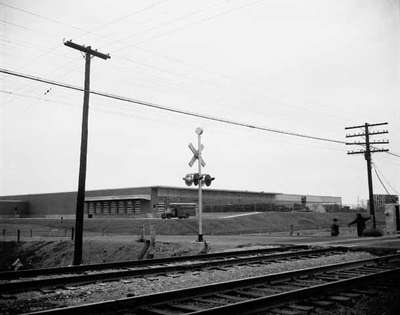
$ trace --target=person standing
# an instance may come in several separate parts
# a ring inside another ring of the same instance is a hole
[[[348,224],[348,226],[355,224],[357,225],[357,233],[359,237],[361,237],[363,232],[364,231],[366,226],[365,222],[369,220],[370,218],[371,217],[366,218],[362,217],[362,216],[359,212],[356,217],[353,221]]]
[[[331,236],[338,236],[339,234],[339,225],[337,223],[338,220],[335,218],[334,217],[333,222],[331,226]]]

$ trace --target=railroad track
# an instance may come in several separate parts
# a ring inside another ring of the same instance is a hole
[[[171,263],[177,263],[189,261],[208,260],[215,258],[221,258],[238,257],[250,255],[278,253],[281,252],[301,250],[310,249],[311,247],[307,245],[290,245],[284,246],[267,248],[246,250],[221,252],[198,255],[191,255],[158,259],[144,260],[136,260],[117,262],[71,266],[57,267],[37,269],[31,269],[15,271],[6,271],[0,272],[0,280],[7,280],[45,275],[56,275],[78,273],[83,273],[89,271],[100,271],[110,269],[121,269],[135,267],[147,266]]]
[[[59,268],[51,268],[48,275],[44,273],[47,269],[33,270],[25,270],[18,273],[4,273],[0,274],[0,293],[8,293],[26,291],[54,287],[61,287],[73,284],[86,284],[96,282],[118,280],[130,277],[135,277],[153,274],[166,274],[176,272],[184,272],[209,268],[216,268],[238,266],[236,265],[268,264],[272,262],[281,262],[292,260],[311,258],[341,254],[348,249],[342,247],[322,248],[318,248],[290,247],[283,251],[279,250],[275,252],[263,250],[241,251],[203,255],[150,260],[119,263],[118,270],[109,269],[115,264],[94,265],[94,271],[90,265]],[[81,274],[67,273],[69,268]],[[57,270],[61,270],[62,274],[56,274]],[[121,270],[121,265],[127,266]],[[15,278],[19,275],[21,278]],[[89,270],[93,270],[90,274]]]
[[[156,315],[195,314],[295,314],[308,314],[317,308],[332,305],[332,303],[346,303],[364,294],[369,294],[368,285],[378,283],[382,286],[399,285],[400,273],[400,253],[376,258],[323,266],[273,274],[268,275],[189,288],[104,302],[47,310],[28,314],[115,314]]]

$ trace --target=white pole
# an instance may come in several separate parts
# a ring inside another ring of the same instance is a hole
[[[198,241],[201,242],[203,241],[202,224],[202,187],[201,168],[201,134],[198,134],[198,156],[199,154],[198,161],[198,171],[200,179],[199,182],[199,211],[199,230]]]
[[[198,242],[203,242],[202,221],[202,188],[201,167],[201,135],[203,131],[201,128],[196,128],[196,132],[198,136],[198,164],[199,182],[198,195],[199,199],[198,206],[198,213],[199,227]]]

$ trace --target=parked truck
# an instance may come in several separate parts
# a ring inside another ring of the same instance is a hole
[[[191,216],[195,216],[196,214],[197,203],[170,203],[165,210],[161,215],[161,218],[165,219],[173,218],[177,218],[181,219],[184,218],[188,218]]]

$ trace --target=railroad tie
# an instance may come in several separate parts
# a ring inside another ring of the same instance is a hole
[[[227,303],[219,299],[213,299],[212,296],[210,297],[198,297],[191,299],[195,302],[202,304],[202,303],[207,304],[225,305]]]
[[[151,307],[141,308],[138,310],[141,315],[175,315],[179,314],[175,308],[175,310],[167,309],[162,308],[162,306],[153,306],[155,307]],[[184,312],[179,312],[182,313],[186,313]]]
[[[311,302],[310,300],[310,304],[320,307],[328,307],[333,305],[334,303],[333,301],[321,300],[312,300]]]
[[[225,292],[226,293],[219,293],[215,294],[216,297],[220,297],[227,300],[235,301],[239,301],[239,302],[247,300],[247,298],[241,297],[234,295],[230,295]]]
[[[298,310],[294,310],[286,308],[276,308],[274,309],[269,309],[268,312],[269,313],[280,315],[297,315],[304,314],[304,311]]]
[[[305,312],[309,312],[313,310],[314,308],[313,306],[298,304],[292,304],[294,305],[290,305],[287,307],[291,308],[301,311]]]
[[[186,311],[190,311],[191,312],[204,310],[205,309],[198,306],[191,304],[175,304],[171,305],[168,305],[175,309]]]
[[[348,292],[343,292],[339,294],[342,296],[346,296],[352,298],[357,298],[361,296],[363,294],[358,293]]]
[[[329,296],[328,299],[333,301],[335,302],[346,303],[344,304],[349,303],[350,303],[352,299],[350,298],[352,297],[348,297],[340,295],[332,295],[334,296]]]

